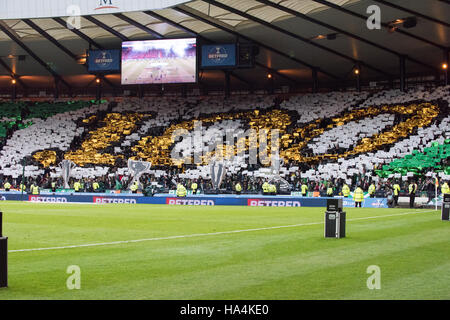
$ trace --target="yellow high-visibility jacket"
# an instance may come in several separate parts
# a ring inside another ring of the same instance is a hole
[[[395,184],[393,187],[394,196],[398,196],[401,188],[400,187],[398,184]]]
[[[275,193],[277,192],[276,185],[272,184],[270,184],[269,187],[269,192],[271,193]]]
[[[408,190],[409,188],[409,194],[413,194],[413,193],[417,192],[417,184],[410,184]]]
[[[137,191],[139,187],[139,183],[137,182],[135,182],[130,188],[130,190],[134,192],[135,191]]]
[[[354,192],[354,201],[357,202],[362,202],[364,199],[364,194],[362,189],[358,187]]]
[[[178,184],[177,189],[177,197],[185,197],[187,195],[187,191],[185,187],[181,184]]]
[[[342,193],[344,197],[348,197],[350,194],[350,189],[348,185],[346,183],[342,188]]]
[[[307,194],[308,190],[308,186],[305,184],[304,183],[301,187],[301,190],[302,194],[305,194],[303,195]]]
[[[38,195],[39,193],[39,187],[33,184],[30,188],[31,193],[34,195]]]
[[[441,187],[441,191],[443,195],[448,194],[450,194],[450,188],[448,184],[446,183],[444,183]]]

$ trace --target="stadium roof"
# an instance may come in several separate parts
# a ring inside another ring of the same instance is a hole
[[[362,79],[368,80],[395,79],[399,77],[400,56],[405,56],[407,76],[439,75],[441,63],[447,59],[450,45],[450,2],[446,0],[412,1],[406,0],[236,0],[197,0],[183,3],[170,8],[152,11],[115,13],[81,17],[81,30],[67,29],[66,18],[49,18],[0,20],[0,88],[10,87],[11,76],[19,77],[21,85],[31,88],[51,88],[56,78],[66,87],[84,87],[92,85],[94,76],[88,73],[86,67],[76,63],[89,47],[107,49],[120,48],[121,41],[132,40],[185,37],[194,35],[200,37],[203,42],[221,43],[252,40],[260,49],[255,70],[233,70],[231,76],[232,86],[265,85],[267,72],[273,74],[277,85],[298,85],[311,83],[313,70],[317,70],[320,81],[350,81],[354,76],[352,72],[355,66],[360,66]],[[368,7],[375,4],[381,8],[382,30],[369,30],[366,24]],[[200,73],[200,84],[223,86],[224,71],[205,71]],[[120,76],[110,75],[105,78],[110,86],[120,87]],[[409,28],[401,23],[408,17],[417,18],[417,25]]]

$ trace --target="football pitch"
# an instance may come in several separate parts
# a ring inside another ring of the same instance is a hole
[[[160,83],[191,83],[195,82],[196,62],[196,57],[190,58],[163,59],[161,60],[154,59],[134,60],[127,60],[123,62],[122,69],[122,84],[146,84],[150,83],[155,84]],[[151,66],[154,63],[159,66]]]
[[[2,202],[1,209],[4,214],[4,234],[9,237],[9,288],[0,289],[0,300],[11,299],[198,299],[265,299],[270,300],[333,299],[450,299],[450,224],[440,220],[440,212],[429,210],[391,209],[347,209],[347,237],[342,239],[324,239],[324,208],[218,207],[139,205],[113,205],[39,204],[12,202]],[[67,284],[69,266],[79,266],[81,289],[69,290]],[[369,266],[379,266],[381,289],[368,290]]]

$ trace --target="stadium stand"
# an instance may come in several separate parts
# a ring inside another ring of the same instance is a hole
[[[298,190],[303,178],[323,189],[327,181],[334,181],[334,185],[379,182],[386,178],[398,178],[421,174],[410,163],[424,162],[423,166],[436,171],[442,179],[448,179],[448,156],[450,87],[425,88],[420,87],[406,92],[395,90],[376,92],[339,92],[288,96],[281,100],[276,96],[232,96],[226,100],[220,97],[164,98],[127,99],[117,102],[94,105],[81,102],[29,105],[23,103],[11,104],[2,108],[4,121],[18,121],[5,129],[11,131],[3,146],[0,157],[0,166],[4,177],[18,179],[22,174],[22,158],[26,157],[25,177],[47,181],[60,176],[59,162],[63,159],[73,160],[77,165],[73,173],[75,179],[114,181],[117,176],[124,177],[123,187],[128,174],[127,159],[132,158],[150,161],[153,165],[149,181],[159,188],[170,188],[172,178],[183,180],[188,186],[195,180],[201,180],[201,189],[208,189],[209,170],[208,163],[217,149],[230,148],[234,155],[239,151],[237,145],[227,147],[222,140],[217,143],[216,138],[231,135],[235,142],[248,129],[280,130],[281,157],[284,161],[280,167],[280,174]],[[249,140],[244,147],[247,152],[225,160],[229,173],[224,185],[232,190],[233,181],[244,180],[244,190],[257,192],[270,170],[270,166],[263,163],[249,164]],[[181,165],[171,158],[171,151],[179,152],[184,160],[191,158],[195,151],[202,155],[201,162]],[[171,136],[178,129],[187,130],[184,140],[173,143]],[[194,132],[197,121],[201,121],[201,132]]]

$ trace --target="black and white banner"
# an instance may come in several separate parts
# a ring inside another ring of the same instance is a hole
[[[150,162],[142,161],[138,161],[130,159],[128,159],[128,169],[131,174],[132,178],[128,186],[129,189],[132,186],[136,180],[137,181],[139,182],[139,178],[145,173],[148,173],[151,167],[151,163]]]
[[[215,190],[219,189],[224,177],[225,177],[226,173],[226,168],[223,162],[213,161],[212,161],[210,165],[210,169],[211,179],[213,186]]]

